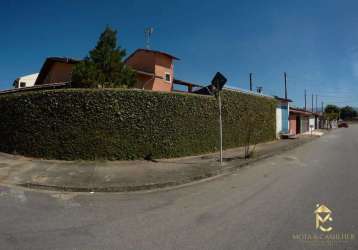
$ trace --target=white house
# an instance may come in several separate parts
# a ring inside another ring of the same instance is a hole
[[[38,73],[34,73],[34,74],[27,75],[20,77],[19,77],[15,80],[13,84],[14,88],[19,88],[30,87],[34,86],[36,80],[39,74]]]

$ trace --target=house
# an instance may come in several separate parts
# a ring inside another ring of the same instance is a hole
[[[22,76],[16,79],[13,83],[14,88],[21,88],[30,87],[34,86],[36,80],[39,74],[37,73],[32,74],[23,76]]]
[[[169,54],[164,52],[146,49],[138,49],[129,56],[127,58],[124,62],[126,64],[136,71],[137,81],[135,88],[159,91],[171,92],[173,88],[174,72],[174,60],[179,60],[178,58]]]
[[[315,130],[316,129],[320,128],[319,122],[320,116],[318,113],[311,112],[306,110],[297,108],[292,108],[291,106],[289,114],[289,130],[291,134],[294,134],[309,133]]]
[[[275,97],[276,101],[277,99],[276,114],[276,134],[278,139],[283,134],[289,134],[289,125],[290,127],[289,118],[290,107],[289,103],[293,101],[291,99],[283,98],[276,96]]]
[[[70,83],[72,78],[72,74],[73,66],[80,61],[70,58],[52,57],[48,57],[45,61],[42,67],[35,83],[35,85],[40,85],[58,83]]]
[[[146,49],[138,49],[125,59],[124,63],[132,68],[136,73],[137,82],[134,87],[136,88],[157,91],[172,92],[170,91],[187,92],[192,92],[194,87],[203,87],[200,85],[180,80],[174,78],[174,61],[180,59],[165,52]],[[78,60],[70,58],[50,57],[45,60],[35,84],[36,85],[59,83],[71,83],[73,66],[80,61]]]

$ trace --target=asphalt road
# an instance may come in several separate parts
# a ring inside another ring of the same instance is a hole
[[[325,136],[292,151],[262,161],[238,171],[232,175],[182,188],[147,193],[117,194],[87,194],[34,191],[20,188],[0,187],[0,249],[171,249],[285,249],[358,249],[358,239],[346,241],[300,240],[294,239],[293,235],[316,234],[325,236],[330,233],[323,233],[315,228],[315,214],[316,204],[325,204],[332,212],[333,221],[324,223],[324,227],[333,226],[331,233],[345,233],[354,234],[358,238],[358,125],[349,128],[336,130]]]

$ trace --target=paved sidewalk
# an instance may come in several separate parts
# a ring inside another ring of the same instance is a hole
[[[0,183],[53,190],[88,192],[94,191],[99,192],[116,192],[133,191],[157,188],[178,185],[217,175],[229,173],[238,168],[253,162],[296,147],[317,138],[316,136],[301,136],[297,139],[287,140],[280,140],[257,145],[254,157],[250,159],[243,159],[243,148],[237,148],[224,151],[224,165],[220,167],[218,161],[218,153],[172,159],[164,159],[153,161],[97,161],[93,162],[85,161],[59,161],[34,159],[0,153]]]

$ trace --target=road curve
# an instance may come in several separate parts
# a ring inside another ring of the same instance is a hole
[[[335,130],[323,137],[296,149],[259,162],[242,169],[229,176],[178,189],[146,193],[116,194],[43,192],[11,187],[0,186],[0,249],[194,249],[275,249],[358,249],[358,239],[326,242],[294,239],[294,235],[312,234],[326,235],[315,228],[315,214],[316,204],[325,204],[332,212],[333,221],[323,224],[333,228],[332,233],[350,233],[358,237],[358,126],[354,125],[349,128]]]

